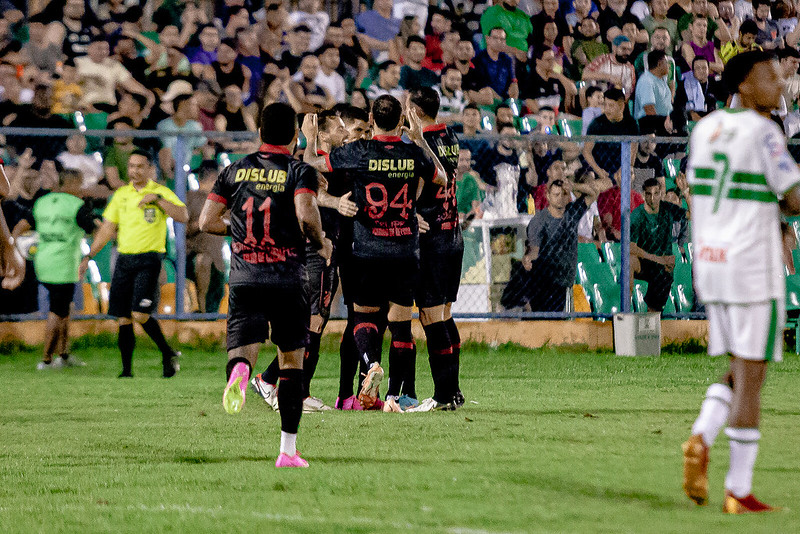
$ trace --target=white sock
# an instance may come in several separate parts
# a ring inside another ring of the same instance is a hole
[[[296,456],[296,444],[297,434],[292,434],[281,431],[281,439],[280,452],[286,454],[291,457]]]
[[[737,498],[743,498],[751,493],[753,470],[758,451],[758,442],[760,438],[760,431],[755,428],[734,428],[728,427],[725,432],[730,439],[730,466],[725,481],[725,489],[729,491]]]
[[[700,414],[692,426],[692,435],[701,434],[705,443],[709,448],[713,445],[716,438],[720,431],[727,421],[730,409],[730,405],[733,393],[731,388],[726,385],[718,383],[713,383],[707,390],[706,396],[701,406]]]

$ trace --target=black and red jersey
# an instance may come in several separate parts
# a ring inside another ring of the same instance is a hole
[[[423,150],[415,145],[403,142],[400,137],[386,136],[376,136],[369,140],[358,140],[333,150],[328,157],[329,169],[348,171],[353,178],[354,200],[359,208],[353,226],[353,255],[367,258],[398,258],[419,257],[419,237],[416,216],[417,191],[421,181],[430,182],[435,178],[436,169]]]
[[[346,172],[333,170],[335,171],[322,173],[327,182],[327,191],[331,196],[340,197],[348,192],[352,192],[352,182],[348,177]],[[337,241],[339,235],[342,217],[336,208],[319,207],[323,231],[328,238],[335,242]],[[323,151],[318,151],[316,155],[327,156],[328,154]]]
[[[301,285],[305,279],[305,238],[300,228],[295,209],[294,198],[297,194],[308,193],[316,195],[318,186],[317,172],[308,165],[295,159],[282,147],[266,144],[261,146],[260,151],[249,155],[225,168],[220,174],[208,198],[226,205],[230,210],[232,245],[231,267],[229,285],[265,285],[274,286]]]
[[[429,249],[436,253],[449,253],[463,246],[463,241],[458,219],[456,192],[456,176],[459,154],[459,144],[457,136],[453,130],[444,124],[437,124],[423,129],[423,137],[434,152],[448,174],[448,184],[444,186],[436,184],[425,185],[418,201],[417,211],[430,226],[430,231],[420,235],[420,246],[425,250]]]

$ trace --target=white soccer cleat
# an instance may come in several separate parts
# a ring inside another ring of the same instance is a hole
[[[268,383],[261,379],[261,374],[257,374],[251,378],[250,383],[253,390],[260,395],[269,406],[275,411],[279,411],[279,407],[277,393],[277,387]]]
[[[303,413],[312,413],[330,410],[333,409],[329,406],[325,405],[321,399],[311,396],[310,396],[303,400]]]
[[[421,412],[444,411],[454,411],[456,408],[453,403],[440,403],[436,401],[432,398],[427,398],[420,403],[417,407],[407,409],[406,412]]]

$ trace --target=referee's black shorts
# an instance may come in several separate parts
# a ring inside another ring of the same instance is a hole
[[[109,296],[109,315],[121,318],[130,318],[133,311],[151,315],[156,307],[159,295],[158,279],[161,269],[163,254],[155,252],[148,252],[140,254],[119,254],[114,269]]]
[[[352,294],[353,304],[370,307],[381,307],[389,303],[411,307],[413,303],[418,281],[419,269],[419,260],[415,258],[365,258],[353,256],[351,261],[352,279]]]
[[[460,284],[463,255],[463,248],[447,253],[439,253],[422,249],[420,256],[420,264],[419,283],[416,295],[416,305],[421,308],[428,308],[454,302],[456,301]]]
[[[295,287],[250,285],[235,285],[230,287],[227,327],[227,351],[241,347],[264,342],[268,337],[284,354],[305,347],[309,320],[309,310],[303,287],[299,285]]]

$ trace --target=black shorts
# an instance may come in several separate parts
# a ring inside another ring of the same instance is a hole
[[[649,260],[640,258],[641,270],[634,278],[648,282],[648,288],[644,299],[650,311],[662,311],[669,296],[673,282],[673,277],[672,273],[667,272],[663,265],[653,262]]]
[[[152,252],[140,254],[119,254],[114,269],[109,296],[109,315],[121,318],[130,318],[132,312],[138,312],[146,314],[152,314],[156,307],[159,295],[158,280],[162,264],[163,254]]]
[[[419,263],[416,258],[386,258],[376,259],[353,256],[351,263],[353,285],[352,290],[353,303],[361,306],[380,307],[390,303],[409,307],[413,305],[418,281]]]
[[[416,304],[421,308],[427,308],[454,302],[456,301],[460,284],[463,255],[463,249],[447,254],[440,254],[421,252],[420,265],[419,284],[416,295]]]
[[[70,312],[70,306],[73,301],[76,284],[72,283],[58,284],[42,283],[48,292],[49,302],[49,312],[54,314],[61,318],[68,317]]]
[[[305,285],[306,298],[310,308],[310,315],[321,315],[325,320],[329,319],[332,301],[338,285],[338,279],[337,268],[334,255],[330,265],[312,248],[306,246],[306,271],[308,280]]]
[[[305,347],[309,320],[309,311],[303,288],[299,286],[295,287],[280,287],[245,285],[235,285],[230,287],[227,327],[227,350],[258,343],[264,343],[270,336],[270,325],[272,329],[271,341],[284,353]]]
[[[353,304],[353,272],[352,263],[353,259],[352,250],[352,244],[350,243],[343,246],[336,245],[335,254],[339,283],[341,287],[343,299],[346,305]]]

